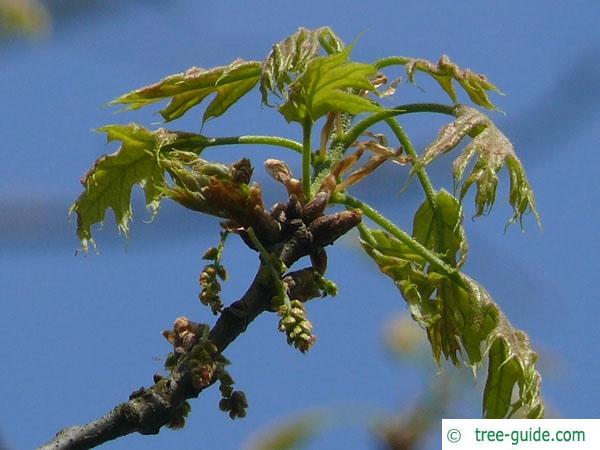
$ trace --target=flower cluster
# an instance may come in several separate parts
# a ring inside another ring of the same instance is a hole
[[[242,391],[233,391],[234,380],[226,369],[230,362],[220,354],[217,348],[208,338],[208,325],[195,323],[184,317],[179,317],[175,322],[171,330],[166,330],[163,334],[168,341],[174,346],[174,352],[169,355],[165,365],[170,372],[174,371],[180,361],[182,356],[187,355],[192,384],[195,389],[202,390],[218,380],[222,397],[218,407],[224,411],[228,411],[231,419],[245,417],[248,404],[245,395]],[[179,428],[183,426],[189,407],[186,402],[173,417],[169,426],[173,428]],[[164,378],[157,374],[154,378],[155,383],[164,383]]]
[[[244,392],[240,391],[236,391],[233,389],[234,381],[229,372],[224,369],[221,369],[218,379],[220,384],[219,388],[222,398],[218,404],[221,411],[228,412],[231,419],[246,417],[246,410],[248,406],[248,403]]]
[[[316,338],[312,333],[312,325],[307,318],[303,303],[298,300],[292,300],[289,306],[285,305],[279,308],[278,313],[281,317],[279,324],[279,330],[286,333],[288,344],[292,345],[303,353],[309,350],[316,340]]]
[[[176,360],[180,356],[189,352],[197,343],[207,339],[209,329],[208,325],[196,323],[190,320],[186,317],[183,316],[176,319],[171,330],[166,330],[161,334],[173,345],[174,351],[173,356]],[[169,364],[169,357],[166,364]],[[170,370],[172,368],[166,367]]]

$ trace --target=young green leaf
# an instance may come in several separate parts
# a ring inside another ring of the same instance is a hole
[[[453,80],[459,83],[474,103],[480,106],[490,109],[496,109],[487,95],[487,91],[491,91],[500,92],[497,87],[488,80],[484,75],[472,72],[468,69],[462,69],[456,64],[451,61],[447,55],[442,55],[437,64],[437,65],[425,59],[411,58],[405,67],[410,81],[414,83],[414,75],[417,70],[428,74],[433,77],[454,102],[458,102],[457,95],[453,84]]]
[[[314,121],[328,112],[346,112],[354,115],[366,112],[372,112],[381,111],[380,107],[370,100],[354,92],[357,91],[373,91],[374,87],[368,78],[376,74],[376,68],[369,64],[352,62],[348,60],[352,47],[347,47],[339,53],[315,58],[307,65],[306,71],[289,86],[287,101],[280,106],[280,111],[288,121],[303,123],[307,119]]]
[[[209,162],[200,158],[195,154],[187,152],[172,152],[167,159],[162,160],[161,164],[169,173],[174,183],[173,186],[163,186],[162,194],[191,210],[231,220],[240,226],[246,226],[250,223],[254,222],[257,214],[265,214],[261,191],[258,185],[249,185],[252,169],[248,159],[243,159],[231,165]]]
[[[117,140],[122,142],[120,149],[115,153],[101,157],[81,180],[84,190],[70,209],[70,213],[77,213],[77,234],[86,253],[93,242],[91,228],[94,224],[103,222],[107,209],[113,210],[119,231],[127,235],[129,222],[132,218],[131,199],[131,192],[134,185],[138,184],[143,187],[147,206],[153,214],[157,212],[165,181],[162,168],[159,162],[159,153],[173,148],[202,149],[205,137],[188,133],[179,133],[161,129],[154,132],[134,124],[128,125],[109,125],[99,129],[106,134],[109,142]]]
[[[486,115],[475,109],[464,105],[458,105],[455,109],[456,120],[442,128],[434,141],[427,147],[419,164],[427,165],[439,156],[448,152],[454,148],[468,135],[472,140],[454,162],[453,171],[455,186],[460,189],[460,196],[461,202],[473,184],[477,185],[477,190],[475,198],[476,212],[475,217],[487,214],[495,202],[499,171],[506,166],[510,177],[510,185],[509,202],[513,209],[513,214],[508,223],[519,221],[522,226],[522,218],[525,213],[532,212],[539,224],[540,219],[535,207],[535,200],[533,192],[525,174],[524,168],[516,155],[512,144],[509,140]],[[476,154],[477,159],[469,176],[462,182],[464,172],[471,160]]]
[[[487,292],[475,281],[460,273],[458,280],[437,272],[405,245],[385,232],[370,230],[368,239],[363,235],[362,245],[384,273],[392,278],[409,306],[412,316],[426,331],[435,358],[438,362],[442,355],[457,365],[463,360],[475,370],[482,365],[485,358],[489,357],[489,371],[484,396],[484,415],[488,418],[500,418],[509,416],[521,407],[527,417],[542,417],[543,406],[540,394],[540,376],[535,367],[536,357],[525,334],[511,325]],[[519,390],[519,400],[512,405],[510,401],[515,385]]]
[[[269,93],[273,93],[276,97],[283,98],[287,96],[286,88],[297,76],[305,71],[309,63],[315,58],[319,56],[321,45],[330,53],[339,53],[344,45],[329,27],[323,27],[312,30],[300,27],[297,32],[278,43],[274,45],[270,53],[262,64],[260,80],[260,88],[263,104],[268,105],[268,100]]]
[[[458,105],[453,110],[456,117],[454,121],[442,127],[433,141],[427,146],[419,163],[423,165],[427,165],[442,155],[447,153],[459,145],[466,136],[474,137],[492,122],[490,119],[482,113],[476,109],[462,105]],[[456,162],[460,167],[459,179],[468,161]],[[459,170],[457,166],[455,164],[455,170]]]
[[[538,356],[531,350],[528,339],[525,333],[517,331],[513,333],[501,335],[494,341],[489,350],[488,377],[484,391],[483,407],[484,417],[489,418],[510,417],[524,405],[526,406],[525,414],[526,418],[543,418],[543,404],[540,397],[541,376],[535,369],[535,363]],[[513,403],[513,392],[517,387],[519,391],[519,399]]]
[[[427,328],[440,319],[439,312],[433,303],[425,302],[437,288],[443,277],[435,273],[426,273],[423,269],[427,262],[409,247],[382,230],[370,230],[368,238],[363,234],[361,242],[365,250],[374,260],[382,272],[392,278],[402,293],[409,307],[412,316],[422,327]]]
[[[436,214],[432,209],[431,201],[425,200],[415,214],[413,225],[413,237],[426,247],[435,251],[444,251],[443,259],[454,267],[460,267],[464,264],[468,251],[468,244],[464,232],[462,207],[457,199],[446,191],[442,189],[435,194]]]
[[[160,111],[164,119],[168,122],[178,118],[212,94],[216,94],[203,114],[203,123],[212,118],[220,116],[232,105],[253,88],[257,83],[261,74],[260,62],[252,61],[236,60],[228,66],[221,66],[206,70],[195,67],[189,69],[183,73],[172,75],[152,85],[127,93],[111,102],[111,105],[123,104],[127,105],[127,109],[137,109],[167,98],[171,99],[170,103]]]

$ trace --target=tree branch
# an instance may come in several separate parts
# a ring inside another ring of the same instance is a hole
[[[202,390],[194,386],[191,375],[189,354],[183,354],[169,377],[155,376],[154,385],[149,388],[142,388],[132,393],[128,401],[117,406],[103,417],[82,426],[74,426],[60,431],[52,441],[42,446],[40,450],[79,450],[92,448],[119,437],[136,432],[143,434],[157,434],[164,425],[177,426],[175,420],[180,419],[186,400],[196,398]],[[288,267],[302,257],[321,252],[323,247],[329,245],[360,222],[362,214],[358,211],[344,211],[331,215],[318,217],[308,224],[297,218],[284,225],[287,230],[282,241],[266,246],[268,250]],[[242,298],[225,308],[209,334],[209,340],[216,346],[219,353],[225,350],[247,327],[259,314],[271,310],[271,299],[276,293],[265,262],[261,261],[258,271],[252,283]],[[316,269],[310,268],[289,273],[284,278],[290,290],[290,296],[304,301],[319,295],[319,291],[315,286],[315,280],[319,275]],[[214,375],[209,385],[217,381]]]

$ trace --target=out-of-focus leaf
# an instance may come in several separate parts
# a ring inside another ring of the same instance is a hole
[[[315,121],[320,117],[329,112],[346,112],[354,115],[366,112],[373,112],[381,110],[379,106],[363,96],[354,93],[354,91],[373,91],[374,87],[368,77],[375,75],[376,71],[375,67],[369,64],[352,62],[348,59],[352,48],[347,46],[345,49],[336,54],[314,58],[307,66],[305,72],[301,75],[290,85],[287,100],[279,109],[287,120],[303,123],[306,118]]]
[[[457,65],[451,61],[447,55],[442,55],[437,64],[424,59],[413,58],[405,66],[410,81],[414,83],[414,76],[416,71],[424,72],[432,76],[455,103],[459,101],[453,84],[453,80],[459,83],[474,103],[480,106],[490,109],[496,109],[486,93],[490,91],[500,92],[497,87],[488,80],[484,75],[472,72],[468,69],[462,69]]]
[[[435,196],[437,215],[433,212],[431,203],[427,200],[422,203],[415,215],[413,225],[413,237],[427,248],[436,249],[443,249],[446,253],[442,255],[443,259],[454,267],[462,267],[468,252],[468,244],[464,233],[462,208],[459,201],[445,190],[440,190]]]
[[[429,359],[430,353],[426,341],[423,337],[422,331],[418,324],[408,315],[404,313],[393,319],[387,324],[385,331],[385,340],[387,349],[396,356],[403,358],[407,357],[422,360]]]
[[[117,152],[99,158],[94,165],[81,180],[84,191],[70,208],[70,213],[77,213],[77,233],[84,250],[88,252],[89,244],[93,244],[91,227],[95,224],[103,222],[106,212],[109,208],[113,210],[119,231],[127,235],[129,222],[132,218],[131,199],[131,192],[134,185],[138,184],[143,187],[147,206],[153,214],[157,212],[165,182],[163,166],[159,163],[164,154],[174,148],[196,150],[203,148],[205,138],[201,135],[173,132],[163,129],[152,131],[134,124],[128,125],[109,125],[99,129],[107,135],[108,142],[119,140],[122,144]]]
[[[270,53],[262,64],[260,80],[260,88],[263,104],[268,104],[269,92],[280,98],[287,98],[286,88],[297,76],[305,71],[310,61],[319,56],[321,47],[322,46],[334,53],[340,52],[343,47],[343,43],[333,32],[329,27],[323,27],[311,30],[301,27],[298,31],[284,40],[274,45]]]
[[[127,105],[127,109],[137,109],[167,98],[171,99],[170,103],[165,108],[161,110],[161,114],[167,122],[178,118],[212,94],[216,94],[207,107],[203,115],[203,122],[221,115],[232,105],[236,102],[256,85],[259,79],[261,71],[261,63],[257,61],[249,61],[237,60],[228,66],[217,67],[207,70],[194,67],[183,73],[172,75],[152,85],[127,93],[111,102],[111,105],[121,104]]]
[[[477,187],[475,201],[477,217],[488,213],[495,202],[498,179],[498,173],[504,166],[508,170],[511,184],[509,197],[509,201],[513,209],[513,214],[508,223],[519,221],[522,226],[522,218],[525,213],[532,212],[539,224],[540,219],[535,207],[535,200],[533,192],[529,184],[523,167],[515,152],[512,144],[509,140],[486,115],[475,109],[464,105],[460,105],[455,108],[456,120],[442,128],[434,141],[427,147],[419,164],[427,165],[439,156],[448,152],[454,148],[468,135],[473,139],[455,160],[453,166],[453,171],[455,186],[460,189],[460,197],[461,201],[474,183]],[[463,182],[464,171],[475,155],[477,159],[471,172]]]
[[[466,275],[456,272],[453,276],[439,272],[405,244],[383,231],[363,231],[362,245],[383,272],[394,281],[408,305],[412,316],[426,331],[435,359],[439,362],[442,356],[458,365],[465,361],[474,371],[489,357],[489,369],[484,398],[484,415],[489,418],[507,417],[521,408],[528,417],[540,417],[544,411],[540,395],[540,376],[535,367],[536,356],[530,346],[526,335],[513,327],[484,288]],[[426,202],[419,209],[415,217],[413,235],[419,242],[429,249],[445,256],[447,262],[452,263],[456,254],[466,255],[459,202],[449,194],[442,191],[435,198],[442,207],[437,213],[442,219],[442,227],[431,226],[433,212]],[[519,390],[519,398],[515,404],[510,404],[512,392],[516,386]],[[461,257],[454,266],[465,260]]]
[[[0,34],[5,33],[15,34],[14,33],[33,35],[38,35],[47,32],[50,25],[50,17],[46,9],[43,4],[35,0],[0,0]]]
[[[270,427],[266,430],[262,431],[260,436],[256,438],[245,447],[248,450],[299,450],[307,445],[311,439],[323,429],[322,413],[310,413],[290,420],[281,424]]]

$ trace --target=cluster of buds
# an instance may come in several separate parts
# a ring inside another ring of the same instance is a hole
[[[316,278],[316,283],[319,290],[321,291],[322,297],[330,296],[333,297],[338,295],[339,290],[336,283],[326,278],[319,274]]]
[[[186,421],[187,417],[191,411],[191,407],[188,401],[183,401],[175,410],[171,412],[170,422],[167,425],[168,428],[176,430],[184,428]]]
[[[224,357],[219,354],[215,345],[208,340],[204,340],[193,347],[190,354],[191,358],[189,363],[192,382],[195,389],[203,389],[211,384],[216,371],[220,370],[229,363]]]
[[[218,248],[214,246],[208,249],[203,256],[203,259],[213,261],[204,267],[199,277],[199,283],[202,289],[199,295],[199,299],[202,304],[206,306],[210,306],[212,312],[216,315],[222,310],[223,304],[220,298],[221,285],[218,280],[219,277],[224,282],[227,277],[227,273],[225,269],[220,263],[220,258],[224,237],[222,237],[221,243]]]
[[[240,418],[244,418],[246,415],[246,411],[248,404],[244,391],[232,391],[230,395],[227,397],[224,396],[219,403],[219,407],[222,411],[228,412],[230,419]]]
[[[303,353],[309,350],[316,340],[316,338],[312,333],[312,324],[307,319],[303,303],[298,300],[292,300],[289,306],[285,305],[279,308],[278,313],[281,318],[279,322],[279,330],[286,334],[288,344],[292,345]]]
[[[168,160],[163,161],[164,166],[173,179],[174,185],[164,188],[164,194],[168,197],[189,209],[199,212],[227,219],[239,224],[245,224],[252,220],[256,213],[255,209],[263,210],[262,196],[260,188],[256,184],[249,185],[253,170],[249,160],[245,158],[231,165],[208,162],[189,152],[176,151],[171,153]]]
[[[214,264],[208,264],[203,269],[199,277],[199,283],[202,289],[198,297],[201,303],[206,306],[210,306],[212,312],[215,316],[222,310],[223,304],[220,298],[219,294],[221,290],[221,285],[217,279],[218,271]]]
[[[253,170],[249,160],[245,158],[231,165],[217,164],[206,161],[189,152],[174,151],[169,153],[169,159],[162,163],[171,176],[174,184],[163,189],[164,195],[191,210],[226,219],[222,224],[227,230],[237,232],[242,229],[252,227],[261,241],[271,243],[279,241],[281,237],[281,224],[270,216],[263,203],[262,192],[259,185],[255,183],[250,183]]]
[[[173,371],[182,355],[186,354],[189,358],[188,362],[192,384],[195,389],[202,390],[217,381],[220,383],[220,390],[222,398],[219,404],[219,408],[224,411],[228,411],[231,418],[245,417],[248,404],[244,393],[233,389],[234,381],[226,368],[230,363],[226,358],[219,353],[217,348],[208,338],[208,326],[203,324],[197,324],[184,317],[180,317],[175,322],[172,330],[166,330],[163,334],[175,349],[166,362],[167,369]],[[184,404],[180,413],[174,415],[169,426],[173,428],[179,428],[183,425],[185,417],[189,411],[189,405]],[[162,383],[163,377],[157,374],[154,378],[155,383]]]
[[[226,358],[219,354],[216,346],[208,340],[209,329],[208,325],[195,323],[184,317],[179,317],[175,322],[172,329],[164,331],[163,336],[174,346],[174,351],[167,359],[165,363],[165,367],[172,372],[183,355],[189,355],[189,363],[193,385],[197,389],[202,389],[211,384],[216,372],[222,370],[229,363]]]
[[[199,342],[206,339],[208,335],[209,329],[208,325],[196,323],[183,316],[176,319],[171,330],[166,330],[161,334],[173,345],[175,355],[178,356],[188,353]]]
[[[241,391],[234,391],[233,387],[234,385],[234,381],[228,371],[222,369],[219,374],[218,379],[220,384],[219,388],[222,398],[218,404],[221,411],[228,412],[231,419],[246,417],[246,411],[248,404],[245,394]]]

